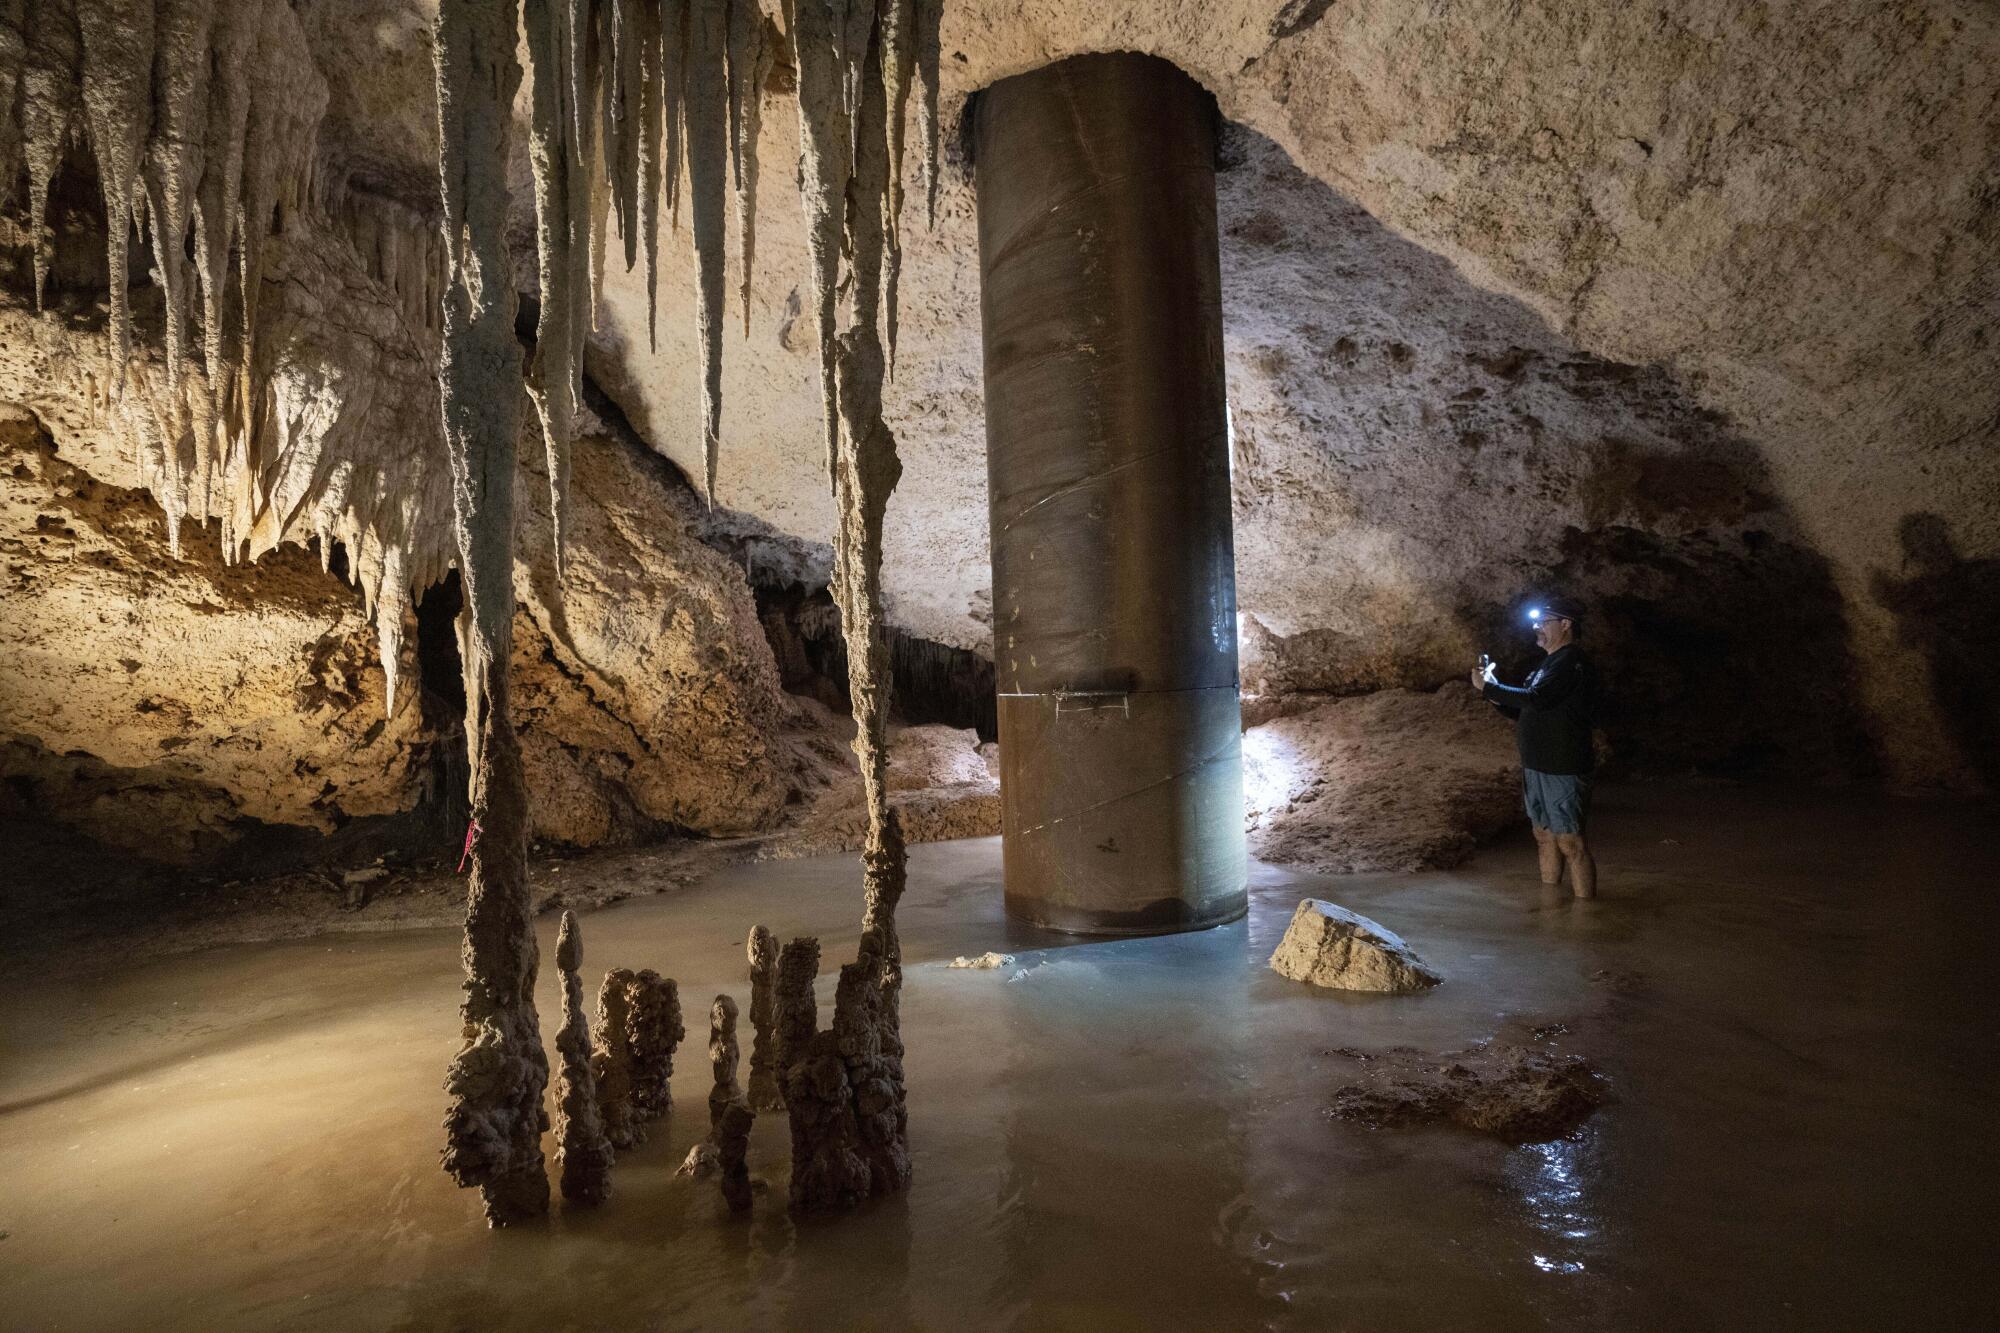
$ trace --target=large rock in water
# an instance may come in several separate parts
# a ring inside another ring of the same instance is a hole
[[[1406,995],[1436,985],[1441,979],[1397,935],[1369,919],[1323,900],[1302,900],[1269,966],[1288,978],[1330,988]]]

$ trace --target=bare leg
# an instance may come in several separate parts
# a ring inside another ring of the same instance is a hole
[[[1562,875],[1562,854],[1557,842],[1557,835],[1547,829],[1537,825],[1532,827],[1537,844],[1541,880],[1545,884],[1554,885],[1560,882]]]
[[[1562,860],[1568,865],[1572,890],[1576,899],[1587,900],[1595,897],[1596,875],[1594,859],[1582,834],[1558,834],[1553,836]]]

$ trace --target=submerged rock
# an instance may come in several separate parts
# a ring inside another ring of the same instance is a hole
[[[1341,1050],[1335,1054],[1364,1063],[1362,1076],[1335,1091],[1327,1111],[1331,1116],[1378,1128],[1404,1127],[1441,1122],[1515,1143],[1539,1142],[1564,1136],[1583,1122],[1607,1099],[1605,1077],[1586,1059],[1539,1046],[1497,1041],[1440,1057],[1401,1047],[1374,1054]]]
[[[1369,919],[1321,899],[1302,900],[1269,966],[1288,978],[1330,988],[1396,994],[1414,993],[1436,985],[1442,978],[1420,960],[1401,938]]]

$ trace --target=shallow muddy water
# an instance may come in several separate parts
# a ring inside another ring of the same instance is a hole
[[[679,979],[690,1032],[676,1065],[674,1116],[617,1166],[612,1202],[596,1211],[556,1209],[546,1225],[493,1233],[438,1168],[443,1070],[456,1044],[457,932],[431,931],[232,947],[58,979],[17,957],[0,980],[0,1319],[5,1328],[1254,1328],[1969,1326],[1989,1319],[1996,1040],[1990,989],[2000,868],[1984,808],[1703,788],[1614,787],[1599,814],[1604,900],[1579,906],[1543,893],[1525,837],[1508,840],[1454,873],[1321,879],[1256,867],[1248,919],[1204,934],[1096,943],[1019,930],[1002,918],[997,840],[918,847],[902,919],[908,967],[904,1011],[916,1180],[908,1195],[847,1217],[795,1227],[782,1208],[788,1143],[781,1115],[758,1120],[750,1166],[769,1187],[746,1222],[725,1213],[714,1186],[671,1175],[706,1126],[705,1008],[718,989],[748,999],[741,940],[754,920],[784,937],[822,931],[829,968],[852,953],[860,892],[853,856],[735,867],[674,895],[628,902],[583,918],[587,987],[611,965],[650,966]],[[1328,1119],[1324,1107],[1350,1065],[1331,1048],[1457,1050],[1519,1023],[1565,1023],[1560,1049],[1590,1056],[1609,1076],[1613,1101],[1566,1140],[1514,1147],[1449,1130],[1381,1131]],[[1339,997],[1283,980],[1263,966],[1299,897],[1328,896],[1397,930],[1448,979],[1418,998]],[[552,1041],[557,1014],[552,919],[543,922],[542,1018]],[[947,970],[953,955],[1014,954],[996,971]]]

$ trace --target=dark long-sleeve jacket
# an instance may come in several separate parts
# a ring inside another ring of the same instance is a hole
[[[1523,767],[1550,774],[1578,775],[1591,773],[1594,763],[1591,731],[1598,692],[1596,674],[1578,646],[1570,643],[1547,656],[1519,687],[1487,682],[1482,693],[1508,716],[1518,718],[1517,745]]]

